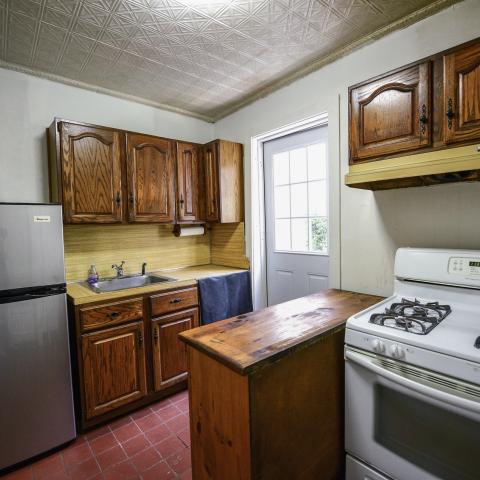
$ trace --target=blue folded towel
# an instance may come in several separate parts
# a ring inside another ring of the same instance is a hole
[[[250,271],[236,273],[217,277],[206,278],[198,280],[202,324],[207,324],[253,311],[251,288]]]

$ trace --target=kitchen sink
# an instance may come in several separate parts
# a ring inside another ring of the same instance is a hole
[[[101,279],[97,282],[92,284],[86,284],[90,289],[98,293],[109,292],[138,287],[159,283],[171,282],[176,280],[173,278],[155,275],[133,275],[131,276],[125,276],[105,279]]]

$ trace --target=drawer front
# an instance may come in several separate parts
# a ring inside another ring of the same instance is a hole
[[[88,307],[80,309],[80,322],[82,331],[87,331],[106,326],[110,326],[143,318],[143,298],[138,298],[92,307]]]
[[[167,313],[181,310],[198,305],[198,298],[197,287],[155,295],[151,297],[151,305],[152,317],[165,314]]]

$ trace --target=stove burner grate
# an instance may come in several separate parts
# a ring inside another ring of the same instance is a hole
[[[448,305],[442,305],[437,302],[432,302],[422,303],[417,300],[402,299],[401,302],[394,303],[389,307],[386,308],[384,313],[372,314],[370,318],[369,322],[374,324],[405,331],[411,333],[421,335],[426,335],[451,313],[451,307]]]

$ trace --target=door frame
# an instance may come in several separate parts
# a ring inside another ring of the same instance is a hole
[[[254,309],[267,307],[267,274],[266,251],[265,212],[264,171],[263,144],[274,139],[316,127],[328,126],[328,171],[329,199],[329,244],[330,270],[329,274],[330,286],[334,288],[340,288],[340,234],[339,230],[340,202],[340,167],[339,128],[329,123],[329,116],[327,111],[304,119],[269,131],[251,138],[251,148],[250,167],[251,179],[251,263],[252,290]],[[332,261],[333,255],[336,261]],[[337,157],[336,161],[331,160]]]

